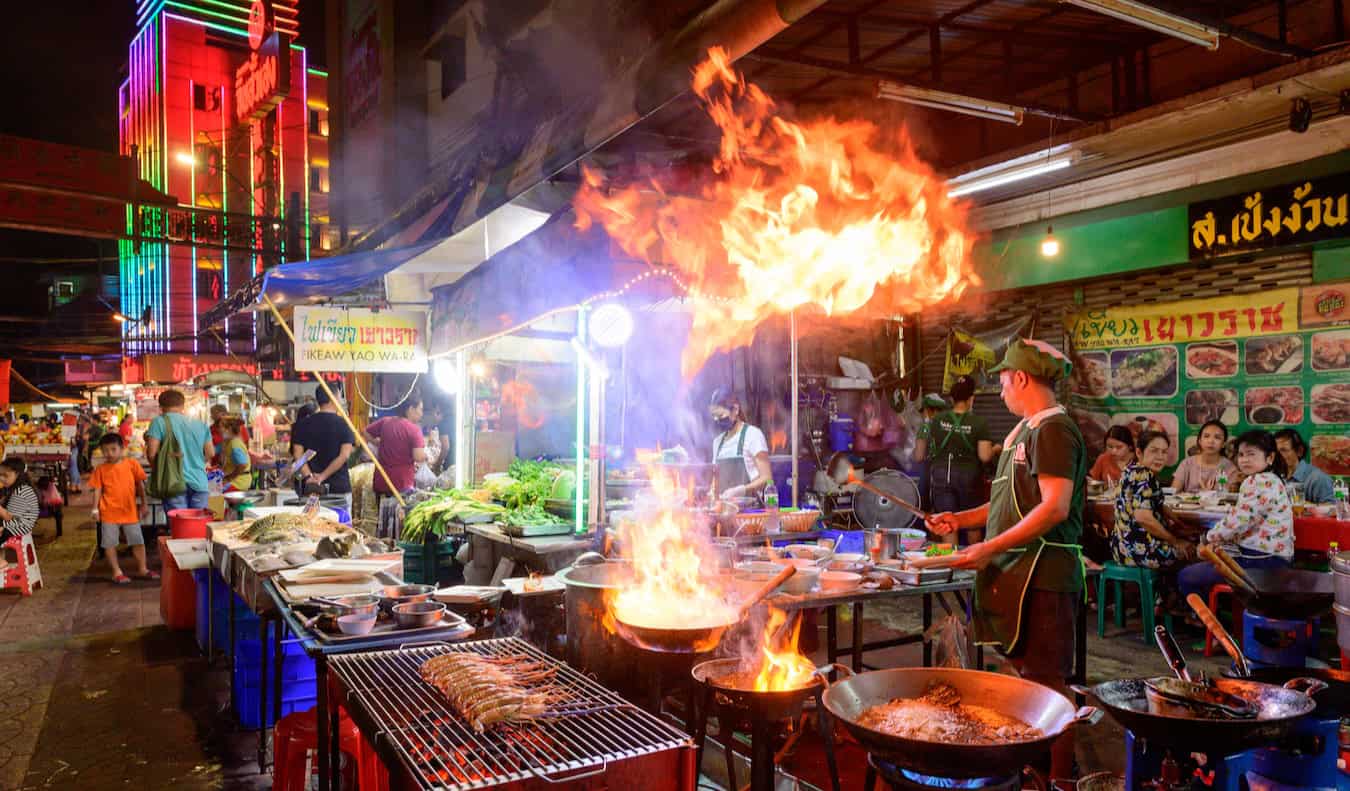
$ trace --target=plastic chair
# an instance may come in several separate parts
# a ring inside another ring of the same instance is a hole
[[[274,728],[274,740],[273,791],[304,791],[310,787],[310,770],[307,759],[309,750],[317,750],[317,709],[285,715]],[[339,750],[348,756],[348,764],[344,771],[342,787],[374,791],[388,788],[388,776],[373,750],[344,711],[339,711]]]
[[[1123,599],[1123,585],[1129,583],[1136,584],[1140,588],[1141,611],[1145,641],[1152,641],[1155,625],[1154,607],[1155,609],[1154,582],[1159,572],[1148,568],[1119,565],[1113,562],[1107,562],[1103,567],[1097,583],[1098,615],[1098,637],[1105,637],[1105,607],[1108,582],[1114,584],[1115,625],[1119,628],[1125,627],[1125,617]],[[1172,629],[1172,615],[1164,614],[1164,622],[1168,629]]]
[[[18,588],[23,596],[31,596],[34,588],[43,586],[39,564],[36,555],[34,542],[31,533],[5,540],[3,546],[14,551],[16,556],[16,562],[6,567],[0,580],[0,588]]]
[[[1233,591],[1229,584],[1220,583],[1213,586],[1208,597],[1208,609],[1218,617],[1219,612],[1219,595],[1224,594],[1232,595]],[[1217,652],[1214,648],[1215,639],[1207,628],[1205,632],[1203,655],[1207,657],[1212,656]],[[1239,625],[1235,622],[1230,632],[1241,632]]]

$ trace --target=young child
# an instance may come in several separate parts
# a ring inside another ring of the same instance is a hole
[[[95,503],[91,518],[100,525],[100,542],[113,575],[113,582],[120,585],[130,583],[130,578],[123,573],[118,561],[117,552],[120,534],[124,535],[137,563],[136,578],[156,580],[160,576],[147,568],[144,541],[140,521],[149,515],[144,483],[147,476],[138,462],[123,457],[124,444],[119,433],[107,433],[98,441],[105,462],[95,469],[89,480]]]
[[[1275,439],[1265,430],[1250,430],[1237,439],[1237,465],[1244,478],[1240,488],[1237,503],[1229,514],[1206,533],[1204,540],[1208,544],[1225,546],[1240,566],[1250,569],[1288,568],[1294,554],[1294,542],[1292,505],[1283,483],[1284,463],[1277,451]],[[1206,600],[1211,587],[1222,581],[1218,571],[1208,562],[1200,562],[1184,568],[1179,575],[1179,584],[1183,594],[1196,593]]]

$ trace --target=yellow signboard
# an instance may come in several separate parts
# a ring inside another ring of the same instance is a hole
[[[1287,333],[1299,329],[1299,288],[1269,290],[1248,294],[1147,305],[1137,305],[1086,311],[1069,315],[1065,321],[1073,347],[1078,351],[1249,337]]]
[[[425,373],[428,369],[427,352],[427,315],[425,311],[400,311],[299,306],[295,309],[294,328],[296,342],[295,370],[305,371]]]

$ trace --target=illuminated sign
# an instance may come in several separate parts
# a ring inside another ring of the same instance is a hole
[[[289,39],[285,39],[275,30],[248,58],[235,72],[234,93],[236,122],[242,122],[263,117],[286,98],[290,91],[290,54]]]
[[[1350,172],[1322,178],[1278,186],[1190,205],[1188,213],[1191,232],[1189,250],[1192,259],[1262,248],[1316,242],[1350,236]]]
[[[271,10],[270,3],[265,0],[253,0],[249,10],[248,25],[247,29],[250,48],[255,51],[260,48],[271,26]]]

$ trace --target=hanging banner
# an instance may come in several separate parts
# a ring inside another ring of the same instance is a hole
[[[1284,333],[1298,328],[1300,288],[1287,288],[1262,291],[1244,295],[1087,311],[1073,314],[1067,326],[1073,348],[1080,350],[1139,347],[1153,344],[1243,338]]]
[[[953,327],[948,334],[946,344],[946,357],[943,381],[943,392],[949,392],[956,379],[961,376],[970,375],[975,379],[978,393],[997,393],[1001,389],[997,375],[989,375],[988,370],[1002,360],[1010,343],[1018,337],[1029,337],[1033,334],[1035,319],[1034,314],[996,328],[976,333]]]
[[[1350,284],[1337,283],[1209,299],[1093,311],[1067,316],[1074,365],[1069,402],[1088,445],[1100,451],[1110,425],[1125,425],[1137,433],[1143,429],[1165,430],[1173,440],[1169,465],[1177,463],[1193,445],[1203,423],[1213,419],[1225,423],[1231,437],[1250,428],[1296,428],[1309,443],[1312,462],[1331,475],[1350,475],[1350,318],[1343,302]],[[1205,334],[1211,319],[1218,330]]]
[[[401,373],[424,373],[428,370],[427,349],[427,313],[423,311],[399,311],[299,306],[295,309],[294,332],[296,337],[295,366],[296,371],[355,371]]]

